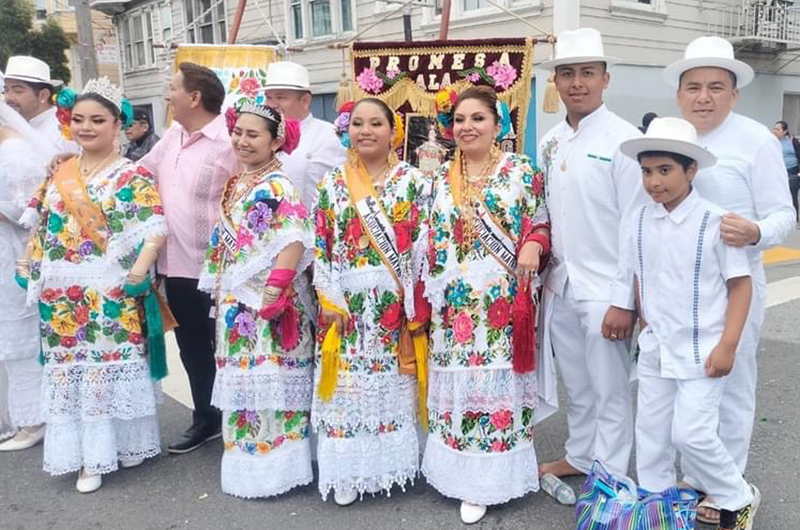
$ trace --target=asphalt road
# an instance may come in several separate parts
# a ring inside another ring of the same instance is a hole
[[[91,529],[171,530],[176,529],[221,530],[304,530],[314,528],[360,530],[406,529],[413,530],[463,528],[458,515],[458,501],[443,498],[420,478],[408,491],[393,490],[391,496],[365,497],[363,501],[346,508],[336,507],[331,498],[323,504],[314,484],[271,500],[246,501],[222,494],[219,485],[219,465],[222,449],[218,442],[184,456],[162,456],[136,468],[105,476],[102,489],[88,496],[75,492],[75,475],[50,477],[41,470],[42,446],[20,453],[0,454],[0,530]],[[798,399],[800,326],[795,315],[800,311],[800,299],[769,308],[760,350],[759,403],[748,477],[760,487],[765,497],[754,527],[758,530],[787,530],[800,528],[800,410]],[[572,510],[561,506],[542,492],[491,509],[476,528],[541,530],[574,528]],[[567,427],[562,411],[537,427],[536,446],[540,462],[561,457]],[[167,397],[160,413],[164,446],[185,428],[190,416],[186,407]],[[770,282],[800,276],[800,264],[770,266],[767,277]],[[582,480],[576,478],[569,482],[578,489]]]

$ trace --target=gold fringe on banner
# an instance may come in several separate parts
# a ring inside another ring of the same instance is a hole
[[[273,47],[252,45],[189,45],[181,44],[177,50],[173,70],[177,72],[180,62],[190,62],[211,68],[257,68],[266,69],[268,64],[276,60],[276,51]]]

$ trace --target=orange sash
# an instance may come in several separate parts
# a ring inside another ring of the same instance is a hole
[[[53,175],[54,182],[64,202],[68,213],[72,216],[100,250],[105,253],[107,247],[106,220],[101,208],[91,200],[86,190],[85,184],[82,179],[78,165],[77,158],[73,157],[60,164]]]

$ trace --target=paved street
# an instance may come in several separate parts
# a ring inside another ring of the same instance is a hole
[[[165,456],[145,463],[142,467],[105,476],[102,490],[87,496],[75,492],[75,475],[51,477],[41,471],[42,447],[18,454],[0,454],[0,530],[89,529],[164,530],[168,529],[283,530],[321,528],[334,529],[444,529],[461,527],[457,501],[446,499],[427,486],[421,477],[405,494],[396,489],[391,496],[364,497],[364,501],[347,508],[337,508],[331,499],[323,504],[314,484],[272,500],[244,501],[222,494],[219,485],[220,443],[214,443],[185,456]],[[756,530],[786,530],[800,528],[800,416],[797,383],[800,378],[800,328],[796,316],[800,311],[800,251],[800,237],[795,233],[787,247],[767,257],[773,262],[768,268],[769,304],[760,354],[759,405],[748,477],[761,488],[765,498],[756,521]],[[572,510],[560,506],[542,492],[493,509],[476,528],[541,530],[574,528]],[[161,413],[164,446],[185,428],[190,418],[180,373],[172,358],[172,377],[165,385],[166,392],[178,398],[166,397]],[[567,427],[563,411],[537,427],[536,444],[539,459],[544,462],[561,456]],[[570,482],[577,489],[582,481],[577,479]]]

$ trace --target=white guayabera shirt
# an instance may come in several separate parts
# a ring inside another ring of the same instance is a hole
[[[625,309],[633,309],[633,286],[629,268],[619,263],[620,227],[630,209],[647,200],[642,187],[641,171],[637,162],[624,156],[619,150],[619,145],[628,139],[640,137],[641,133],[633,126],[610,111],[604,105],[580,121],[576,131],[565,120],[546,134],[539,145],[539,157],[546,184],[546,201],[551,221],[552,258],[554,265],[548,275],[546,285],[549,290],[561,296],[568,279],[576,299],[580,301],[600,301]]]
[[[323,177],[331,168],[340,166],[345,162],[346,152],[339,139],[332,124],[315,118],[310,114],[300,122],[300,141],[298,146],[289,156],[280,151],[279,156],[282,162],[284,173],[290,180],[299,194],[302,202],[310,212],[315,208],[317,195],[317,187]]]
[[[56,117],[56,108],[53,107],[41,113],[30,120],[30,124],[36,132],[49,140],[52,145],[56,147],[58,153],[80,153],[80,148],[76,143],[63,137],[60,130],[58,121]]]

